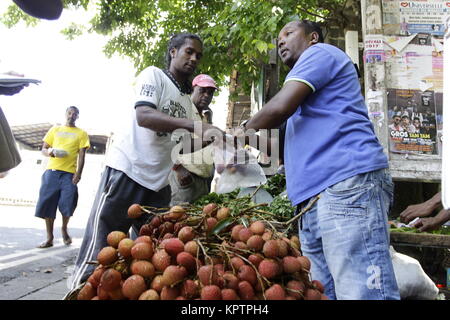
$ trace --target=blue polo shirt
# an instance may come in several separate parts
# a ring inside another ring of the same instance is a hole
[[[374,132],[361,91],[355,67],[347,55],[340,49],[331,45],[320,43],[312,46],[305,50],[287,76],[285,81],[300,81],[309,86],[313,91],[288,120],[285,139],[285,164],[288,196],[294,206],[307,199],[318,194],[327,188],[354,175],[388,167],[388,160]]]

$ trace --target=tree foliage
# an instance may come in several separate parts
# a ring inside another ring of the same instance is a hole
[[[275,48],[273,41],[284,24],[295,18],[315,20],[325,25],[330,23],[346,25],[342,13],[348,0],[175,0],[100,0],[96,1],[82,0],[64,0],[65,8],[81,8],[95,10],[95,16],[86,27],[72,24],[62,31],[71,39],[84,32],[94,32],[108,36],[109,40],[104,49],[107,56],[117,54],[129,57],[134,63],[137,72],[150,65],[165,67],[164,59],[169,38],[175,33],[187,31],[200,35],[204,43],[204,57],[200,65],[198,72],[211,74],[221,84],[225,84],[225,80],[235,70],[239,71],[241,83],[245,89],[249,89],[252,82],[257,79],[262,65],[268,62],[270,50]],[[23,20],[29,25],[35,25],[37,20],[22,13],[16,6],[12,5],[0,20],[7,26],[12,26]]]

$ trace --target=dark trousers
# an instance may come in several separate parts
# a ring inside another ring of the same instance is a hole
[[[148,189],[140,185],[131,179],[124,173],[118,170],[108,167],[106,167],[102,175],[99,187],[94,201],[81,246],[70,281],[72,290],[87,279],[92,273],[96,266],[91,264],[86,263],[90,261],[96,261],[98,252],[107,245],[107,235],[113,231],[121,231],[128,234],[131,226],[138,235],[140,227],[148,220],[147,214],[139,219],[134,219],[128,218],[128,208],[135,203],[145,206],[151,206],[160,208],[167,207],[170,201],[170,185],[157,192]]]

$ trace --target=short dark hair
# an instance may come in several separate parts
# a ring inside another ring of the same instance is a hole
[[[78,114],[79,114],[79,109],[75,106],[70,106],[66,109],[66,113],[69,109],[75,109]]]
[[[185,44],[186,39],[191,39],[198,40],[202,45],[203,47],[203,43],[201,39],[198,35],[190,33],[184,32],[186,33],[179,33],[174,35],[170,38],[166,54],[166,59],[167,69],[168,67],[169,69],[172,58],[170,52],[173,48],[179,49],[183,44]]]
[[[304,29],[305,33],[306,34],[310,34],[313,32],[317,32],[319,36],[319,39],[318,39],[320,43],[323,43],[324,41],[323,33],[320,25],[316,22],[304,19],[298,21],[298,25]]]

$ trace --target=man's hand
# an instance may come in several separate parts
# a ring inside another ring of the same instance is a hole
[[[77,185],[81,178],[81,175],[77,173],[75,173],[72,180],[73,184]]]
[[[422,203],[408,206],[400,215],[400,220],[407,223],[411,221],[417,217],[423,217],[428,216],[433,213],[433,211],[441,206],[441,192],[438,192],[430,199]]]
[[[192,175],[187,169],[180,165],[175,171],[176,175],[176,177],[180,185],[180,186],[184,186],[188,185],[193,182],[193,178]]]
[[[53,148],[48,148],[47,151],[48,156],[51,157],[55,157],[54,150]]]
[[[436,218],[437,217],[430,217],[428,218],[422,218],[417,221],[414,225],[413,227],[418,228],[420,232],[424,232],[436,230],[440,228],[441,224]]]
[[[433,208],[428,205],[426,201],[424,203],[412,205],[408,206],[400,215],[400,220],[405,223],[408,223],[417,217],[424,217],[428,216],[433,212]]]
[[[421,232],[437,230],[438,229],[445,223],[450,220],[450,210],[442,209],[437,215],[432,217],[419,219],[413,226],[414,227],[418,228]]]

